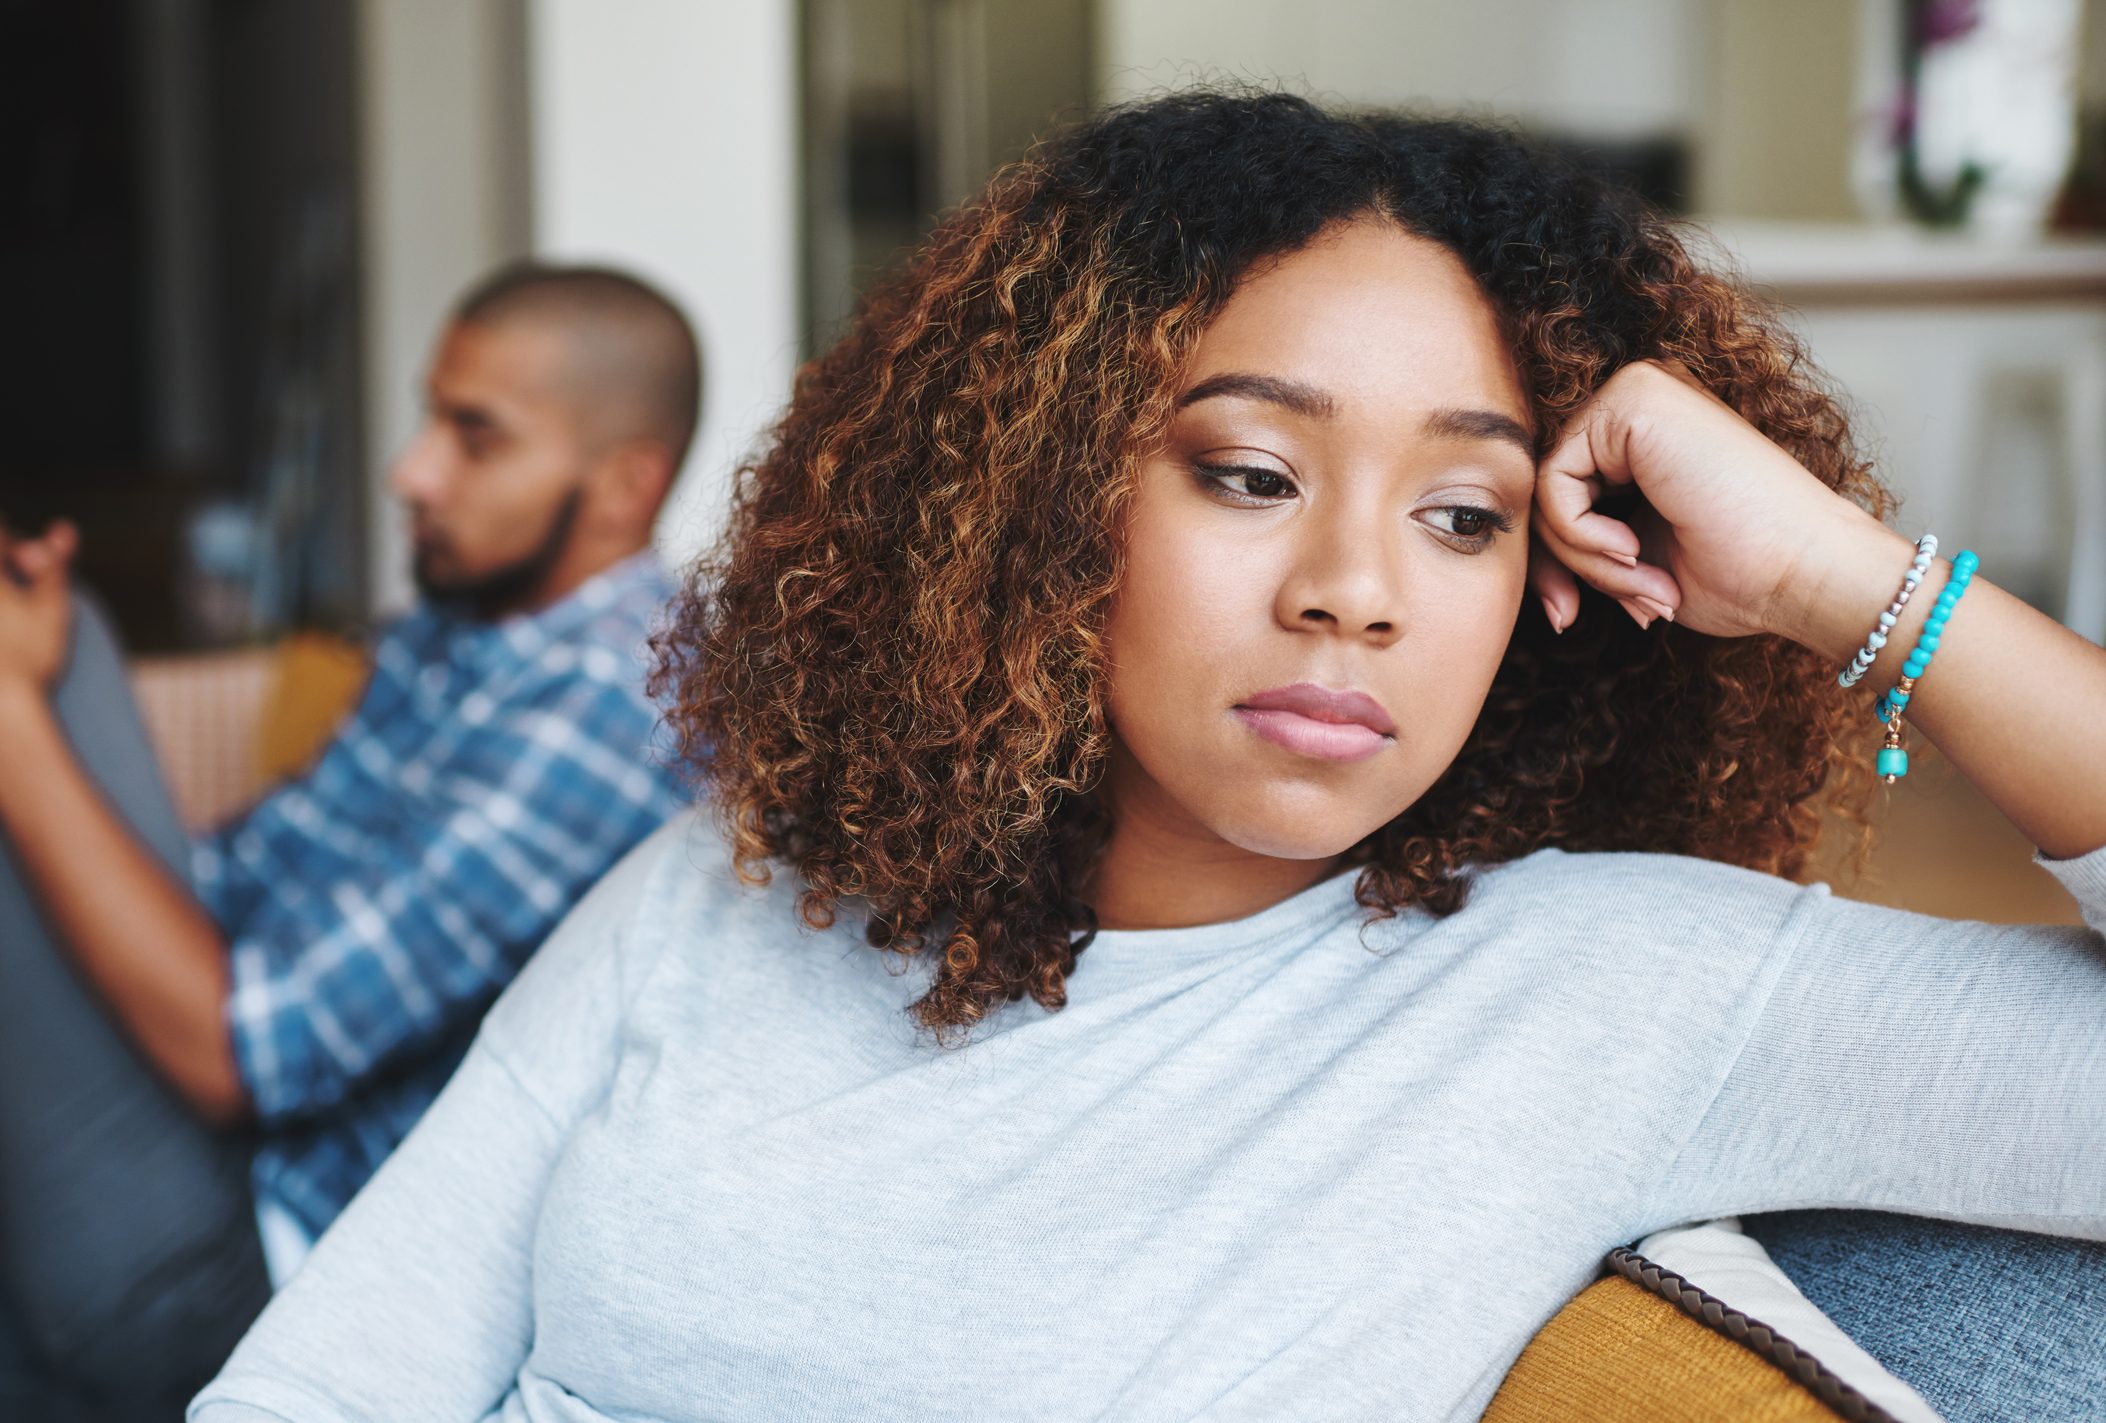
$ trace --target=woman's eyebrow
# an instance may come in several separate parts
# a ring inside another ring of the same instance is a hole
[[[1273,403],[1310,418],[1328,418],[1336,411],[1333,399],[1321,389],[1299,381],[1254,373],[1228,372],[1201,381],[1177,399],[1179,410],[1210,397],[1233,396]],[[1526,427],[1507,415],[1484,409],[1446,408],[1430,412],[1420,427],[1430,437],[1490,439],[1512,444],[1534,462],[1534,442]]]
[[[1257,374],[1232,372],[1211,377],[1190,388],[1178,399],[1177,408],[1181,409],[1202,400],[1219,396],[1238,396],[1278,404],[1298,414],[1313,418],[1329,418],[1336,408],[1330,396],[1318,388],[1294,380]]]
[[[1479,409],[1448,408],[1431,412],[1421,424],[1423,433],[1434,437],[1490,439],[1513,444],[1534,463],[1536,456],[1533,440],[1526,427],[1510,417],[1495,411]]]

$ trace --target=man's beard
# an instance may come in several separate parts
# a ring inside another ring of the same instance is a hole
[[[554,514],[550,528],[537,548],[524,557],[482,576],[446,581],[433,577],[426,558],[420,555],[413,562],[412,576],[421,595],[434,602],[460,606],[481,620],[494,620],[524,606],[544,585],[568,544],[582,498],[582,488],[574,488],[566,495]]]

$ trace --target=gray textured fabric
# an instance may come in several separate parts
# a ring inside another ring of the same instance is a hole
[[[1802,1211],[1750,1216],[1744,1222],[1798,1287],[1878,1361],[1914,1386],[1951,1423],[2093,1423],[2106,1418],[2106,1245],[1936,1220],[1856,1211]]]
[[[140,1056],[48,931],[4,835],[0,835],[0,1295],[0,1333],[0,1403],[37,1394],[44,1401],[0,1417],[170,1418],[219,1365],[269,1295],[247,1187],[248,1150],[239,1139],[209,1131]],[[53,692],[54,709],[84,766],[147,845],[181,876],[189,848],[139,721],[113,634],[93,602],[76,598],[69,665]]]
[[[1481,874],[1468,908],[1442,921],[1418,913],[1366,927],[1341,876],[1242,921],[1191,929],[1105,933],[1083,953],[1062,1012],[1011,1004],[961,1050],[931,1047],[904,1016],[928,969],[892,974],[851,910],[821,934],[798,929],[790,875],[761,890],[738,887],[713,832],[675,820],[600,884],[499,1002],[459,1075],[193,1406],[193,1419],[569,1420],[1476,1417],[1531,1334],[1597,1273],[1605,1250],[1679,1221],[1786,1207],[1864,1205],[2106,1239],[2106,850],[2057,866],[2095,930],[1955,924],[1858,904],[1746,871],[1672,856],[1540,854]]]

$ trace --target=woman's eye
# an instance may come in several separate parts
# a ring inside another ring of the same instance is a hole
[[[1468,546],[1481,547],[1489,545],[1498,535],[1511,529],[1512,521],[1509,516],[1494,510],[1473,506],[1449,506],[1429,510],[1426,514],[1436,528],[1450,535],[1453,540]]]
[[[1259,467],[1202,464],[1196,466],[1204,482],[1212,485],[1237,501],[1251,504],[1273,502],[1294,495],[1295,487],[1288,477],[1276,471]]]

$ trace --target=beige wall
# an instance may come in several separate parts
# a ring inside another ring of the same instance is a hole
[[[1703,101],[1702,76],[1689,60],[1703,50],[1711,5],[1680,0],[1300,0],[1098,0],[1100,92],[1115,99],[1205,77],[1281,80],[1299,92],[1354,103],[1477,108],[1558,128],[1614,137],[1648,136],[1689,126]]]
[[[682,562],[715,538],[723,523],[732,471],[787,399],[797,352],[797,265],[796,29],[794,0],[693,3],[688,0],[531,0],[529,47],[534,250],[554,260],[610,261],[657,283],[686,308],[702,340],[706,368],[701,426],[683,474],[660,521],[657,541],[670,560]]]
[[[1849,158],[1854,119],[1859,7],[1836,0],[1765,0],[1755,3],[1713,3],[1710,42],[1698,61],[1708,78],[1695,137],[1700,157],[1694,168],[1694,206],[1709,213],[1802,219],[1850,219],[1858,213],[1849,185]]]
[[[361,168],[362,333],[365,460],[368,470],[368,570],[371,605],[379,613],[405,609],[413,598],[401,511],[385,490],[384,469],[416,428],[420,415],[419,389],[437,324],[465,286],[485,269],[528,250],[519,10],[510,0],[361,0],[357,14]]]
[[[1090,0],[988,0],[988,29],[1002,41],[989,47],[987,82],[989,158],[998,165],[1018,156],[1061,115],[1074,116],[1087,107],[1092,82],[1089,14]]]
[[[1429,106],[1486,112],[1569,132],[1610,138],[1683,132],[1693,141],[1693,202],[1703,212],[1772,218],[1849,219],[1859,215],[1848,184],[1862,5],[1841,0],[1392,0],[1098,0],[1100,92],[1113,99],[1203,78],[1242,77],[1348,102]],[[2106,0],[2088,0],[2084,90],[2092,106],[2106,105]]]

